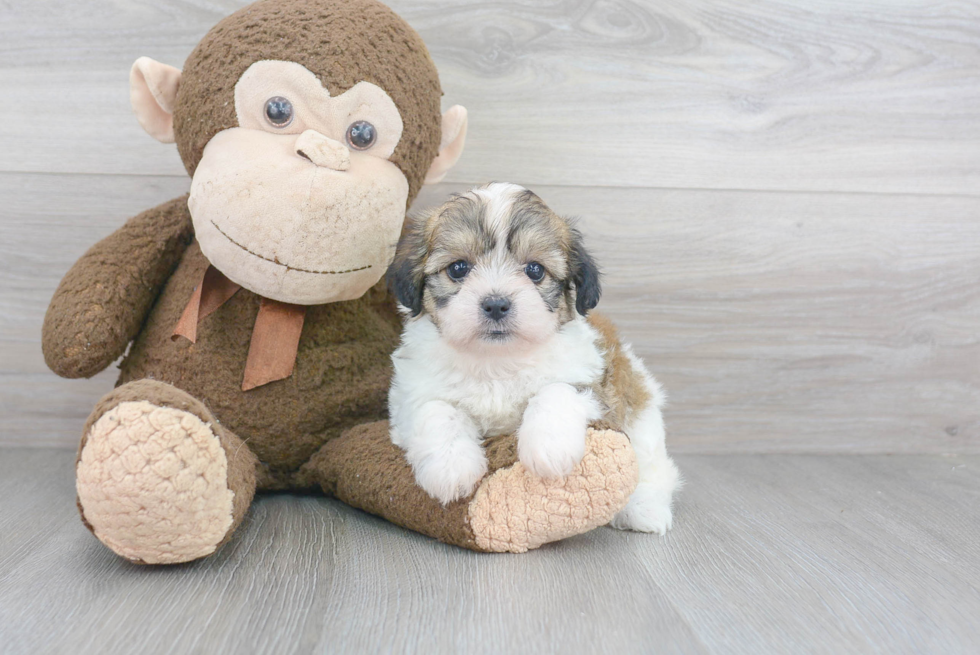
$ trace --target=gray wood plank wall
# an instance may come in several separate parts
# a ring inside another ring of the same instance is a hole
[[[467,153],[446,183],[426,190],[419,203],[436,202],[449,191],[496,179],[525,183],[560,211],[578,216],[607,274],[602,310],[614,318],[670,392],[669,441],[676,452],[945,452],[980,453],[980,2],[705,2],[547,1],[468,3],[457,0],[390,0],[391,5],[421,32],[441,72],[446,104],[465,104],[472,118]],[[47,302],[60,277],[83,250],[135,213],[184,192],[189,185],[174,149],[143,135],[128,106],[128,66],[141,54],[178,66],[209,26],[244,3],[227,0],[92,0],[87,2],[0,0],[0,390],[1,444],[73,446],[90,405],[113,384],[111,371],[88,381],[61,381],[43,367],[38,334]]]

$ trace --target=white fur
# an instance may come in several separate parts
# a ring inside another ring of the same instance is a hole
[[[527,189],[516,184],[495,182],[482,187],[474,189],[470,193],[483,199],[488,203],[489,209],[486,218],[489,227],[493,230],[506,226],[514,198],[520,193]]]
[[[421,406],[413,418],[415,425],[411,448],[406,450],[406,456],[414,471],[418,484],[428,493],[442,502],[447,503],[470,494],[487,470],[487,461],[481,446],[482,436],[470,416],[447,403],[439,400],[430,400]]]
[[[518,433],[518,458],[527,468],[540,477],[559,477],[568,475],[584,455],[586,431],[590,422],[602,417],[602,408],[590,391],[579,391],[567,383],[557,382],[544,386],[529,400]]]
[[[606,371],[597,331],[579,314],[561,326],[556,313],[550,312],[533,284],[523,272],[524,262],[515,262],[503,248],[467,275],[460,289],[438,313],[438,325],[426,313],[407,319],[400,346],[393,355],[394,375],[389,395],[392,441],[404,450],[421,488],[444,504],[469,496],[488,469],[482,446],[483,437],[516,433],[519,461],[541,478],[567,476],[584,456],[586,429],[607,410],[590,391]],[[672,524],[671,498],[679,483],[679,471],[667,455],[661,410],[665,395],[640,360],[625,346],[630,362],[648,390],[650,402],[627,419],[626,430],[639,463],[639,482],[627,505],[610,523],[615,527],[663,534]],[[516,185],[494,184],[471,192],[487,201],[486,222],[502,244],[514,195],[524,190]],[[508,339],[498,342],[485,340],[485,317],[481,316],[480,301],[489,294],[503,294],[512,301]]]
[[[488,357],[478,353],[467,354],[449,346],[430,319],[424,315],[406,324],[401,345],[393,356],[395,372],[389,396],[392,440],[404,450],[422,489],[444,504],[470,495],[486,471],[486,460],[480,445],[483,437],[517,432],[519,461],[540,477],[565,476],[583,457],[585,432],[589,423],[601,417],[604,409],[589,391],[578,391],[593,384],[604,372],[604,359],[597,345],[598,333],[580,316],[564,325],[551,340],[527,354],[509,357]],[[665,397],[658,383],[626,345],[633,368],[643,376],[651,400],[625,426],[639,465],[639,482],[626,507],[609,524],[617,528],[664,534],[672,525],[672,495],[680,485],[679,470],[667,454],[661,410]]]
[[[582,457],[587,423],[602,414],[598,404],[588,393],[576,392],[573,386],[588,387],[603,371],[603,359],[596,345],[597,334],[583,318],[575,319],[561,328],[553,339],[531,352],[511,357],[489,357],[462,353],[445,343],[432,321],[424,315],[406,325],[401,346],[393,355],[395,372],[389,397],[392,440],[405,450],[420,485],[432,496],[444,503],[469,495],[487,467],[479,445],[483,437],[516,432],[526,422],[518,438],[521,461],[537,474],[548,477],[567,474]],[[441,409],[434,421],[432,407],[436,402]],[[476,448],[476,453],[460,444],[466,440]],[[439,476],[429,470],[437,466],[445,467]],[[455,460],[455,452],[462,452],[465,456]]]
[[[637,458],[639,471],[639,481],[626,507],[613,518],[610,525],[616,528],[663,534],[672,527],[672,496],[681,485],[679,470],[666,452],[664,425],[661,410],[666,398],[659,384],[648,371],[629,345],[624,345],[625,349],[635,372],[642,374],[650,399],[650,403],[631,419],[625,429]]]
[[[540,389],[555,383],[586,387],[603,374],[604,361],[596,345],[598,334],[583,318],[577,318],[563,325],[551,340],[534,350],[507,357],[461,352],[446,343],[429,317],[424,315],[408,322],[404,330],[401,345],[393,354],[394,374],[389,399],[393,441],[403,448],[410,445],[418,432],[420,409],[429,401],[440,400],[468,414],[483,437],[512,433],[520,426],[528,402]]]
[[[497,252],[489,265],[478,267],[468,275],[460,290],[440,313],[442,337],[458,349],[473,352],[480,351],[487,354],[504,352],[511,353],[518,349],[532,348],[553,337],[555,331],[559,326],[557,314],[548,311],[533,283],[523,271],[523,265],[517,265]],[[504,290],[512,304],[512,316],[508,326],[514,338],[502,343],[489,343],[481,339],[483,319],[480,303],[485,296],[499,293]]]

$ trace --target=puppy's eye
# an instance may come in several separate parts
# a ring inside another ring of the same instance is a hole
[[[291,123],[294,113],[292,103],[287,99],[280,96],[276,96],[267,100],[265,107],[265,114],[268,121],[275,127],[280,128],[285,127]]]
[[[365,150],[371,147],[375,142],[377,138],[377,131],[371,123],[361,120],[353,123],[348,128],[346,138],[349,145],[356,150]]]
[[[457,281],[461,280],[466,276],[470,269],[470,264],[462,259],[449,265],[446,270],[448,275],[452,280]]]
[[[543,266],[536,262],[532,262],[526,265],[525,270],[526,275],[534,282],[539,282],[544,278],[545,270]]]

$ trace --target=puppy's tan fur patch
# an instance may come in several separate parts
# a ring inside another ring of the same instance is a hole
[[[601,422],[601,427],[622,431],[629,425],[632,417],[647,407],[652,399],[643,376],[636,370],[626,353],[613,322],[601,314],[592,312],[588,317],[588,322],[600,335],[600,344],[606,365],[603,376],[593,387],[593,392],[608,409]]]

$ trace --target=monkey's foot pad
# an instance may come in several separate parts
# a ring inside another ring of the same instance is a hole
[[[120,556],[139,563],[158,564],[190,561],[212,553],[231,529],[233,521],[232,503],[234,494],[228,487],[228,465],[225,452],[210,427],[195,415],[178,409],[157,406],[147,401],[121,403],[103,414],[90,429],[79,456],[76,487],[82,515],[99,539]]]
[[[498,470],[480,486],[470,505],[469,519],[478,547],[486,551],[521,553],[559,539],[583,533],[607,523],[626,505],[638,479],[638,469],[635,455],[627,437],[622,433],[610,430],[599,431],[590,428],[587,433],[585,456],[568,477],[545,480],[533,475],[519,462],[506,469]]]

